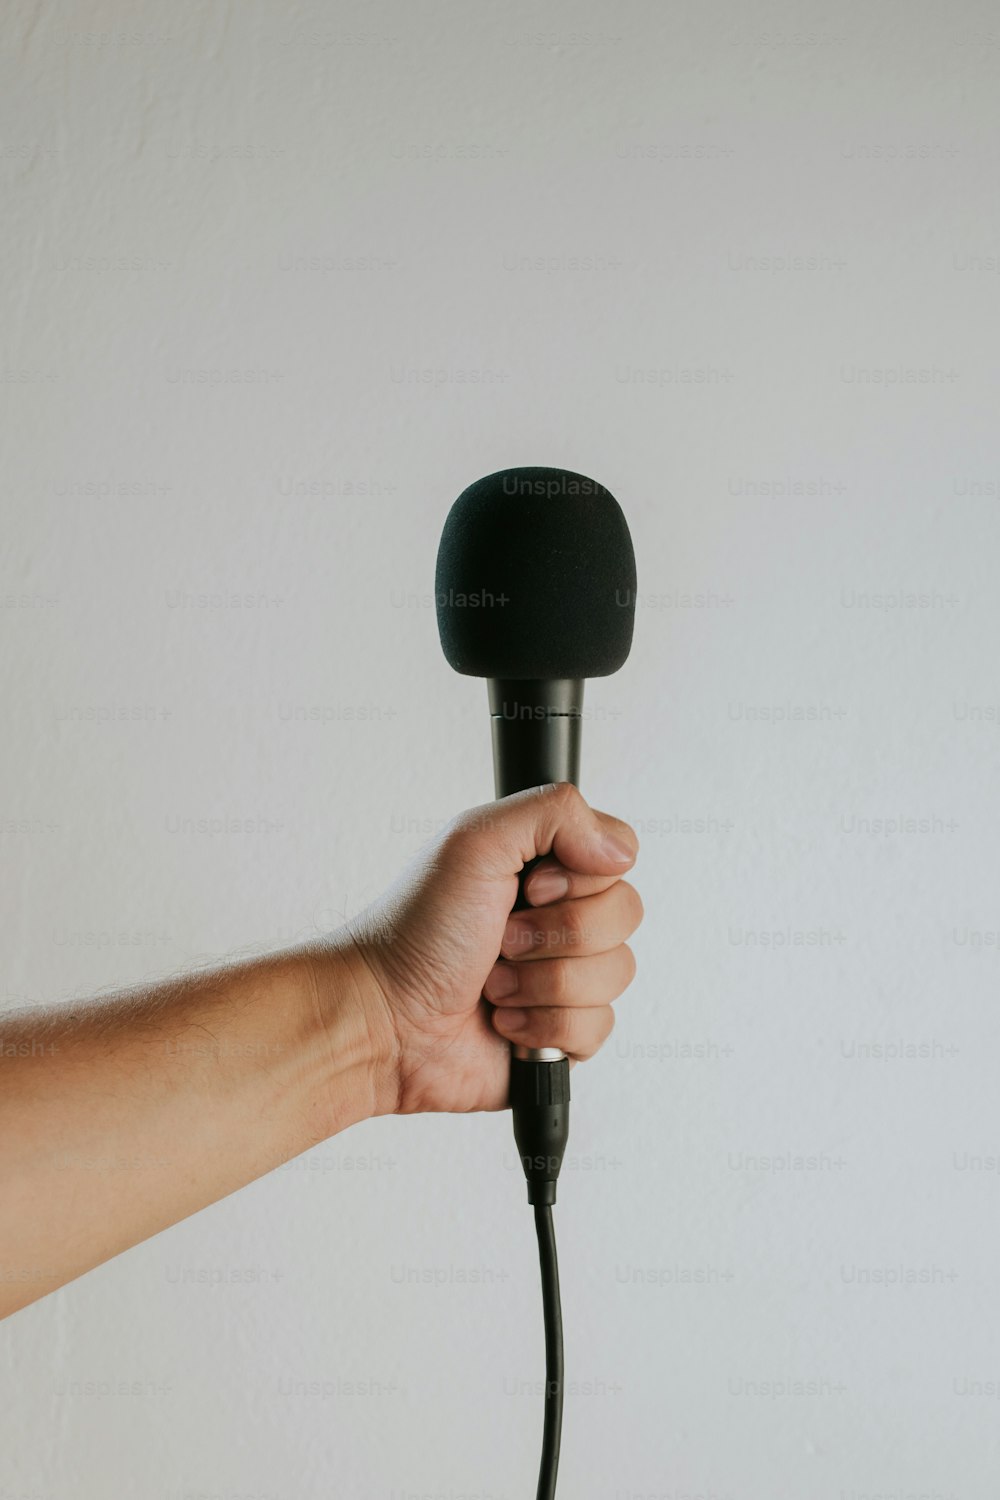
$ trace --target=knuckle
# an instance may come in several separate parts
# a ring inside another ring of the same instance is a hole
[[[459,813],[446,824],[441,834],[439,850],[442,855],[458,852],[467,855],[473,850],[486,848],[488,841],[495,838],[499,816],[497,807],[495,803],[476,806]]]
[[[552,960],[547,966],[549,971],[545,978],[545,986],[547,994],[555,1001],[561,1003],[568,999],[570,988],[570,968],[563,960]]]
[[[482,809],[476,808],[467,810],[453,817],[445,826],[442,836],[442,847],[446,848],[450,846],[460,845],[466,842],[471,834],[475,832],[481,825]]]
[[[442,856],[446,856],[457,848],[461,848],[465,840],[467,830],[461,818],[454,818],[446,826],[442,832],[439,843],[439,850]]]
[[[552,1033],[554,1038],[554,1044],[567,1051],[573,1049],[573,1044],[577,1037],[579,1025],[579,1012],[569,1009],[553,1011]]]
[[[581,911],[579,905],[570,903],[560,914],[559,925],[557,931],[560,945],[567,948],[574,949],[581,947],[586,937],[586,917]]]
[[[554,1046],[568,1051],[573,1037],[573,1013],[557,1007],[541,1007],[532,1015],[532,1043],[539,1046]]]
[[[555,807],[564,815],[572,815],[584,802],[582,795],[576,786],[569,782],[560,782],[551,784],[547,791]]]

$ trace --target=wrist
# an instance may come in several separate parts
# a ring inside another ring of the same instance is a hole
[[[329,1136],[361,1120],[395,1112],[398,1101],[398,1039],[387,997],[360,943],[344,930],[322,945],[305,951],[309,971],[314,1028],[313,1044],[321,1060],[319,1068],[319,1095],[315,1107],[321,1120],[326,1116]]]

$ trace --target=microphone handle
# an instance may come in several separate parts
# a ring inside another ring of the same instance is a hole
[[[584,679],[513,679],[493,678],[488,680],[496,793],[498,799],[526,789],[564,781],[579,785],[580,752]],[[558,1048],[537,1049],[514,1046],[514,1057],[519,1060],[553,1062],[565,1057]],[[527,905],[521,892],[524,880],[537,861],[525,865],[515,911]]]
[[[498,798],[524,790],[566,780],[578,785],[583,693],[583,679],[489,679],[489,686],[496,792]],[[568,1140],[570,1092],[569,1061],[559,1048],[532,1048],[514,1045],[511,1063],[510,1094],[515,1139],[525,1175],[529,1203],[536,1206],[536,1214],[547,1212],[556,1201],[557,1182]],[[523,883],[535,860],[522,871],[515,909],[524,909]]]

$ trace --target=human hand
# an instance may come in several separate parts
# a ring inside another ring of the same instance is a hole
[[[625,941],[641,919],[640,898],[621,877],[634,861],[637,840],[626,824],[590,809],[575,788],[562,784],[519,794],[465,814],[418,860],[388,894],[328,942],[230,964],[116,996],[13,1015],[0,1021],[0,1051],[7,1059],[0,1099],[0,1170],[7,1212],[0,1227],[0,1262],[31,1273],[0,1286],[0,1318],[374,1113],[500,1109],[508,1103],[511,1040],[559,1047],[575,1060],[592,1056],[613,1028],[611,1002],[631,981],[635,964]],[[117,1170],[95,1171],[93,1163],[142,1162],[127,1192]],[[529,909],[511,916],[522,868],[542,856],[523,881]]]
[[[377,1113],[496,1110],[508,1103],[510,1043],[561,1048],[574,1062],[594,1055],[615,1024],[611,1004],[632,981],[636,964],[626,941],[643,918],[637,891],[620,877],[634,864],[638,839],[626,823],[590,808],[574,786],[561,784],[520,793],[461,815],[384,896],[348,925],[355,967],[368,977],[357,985],[374,1051],[372,1085]],[[512,914],[523,865],[543,855],[524,881],[527,909]]]

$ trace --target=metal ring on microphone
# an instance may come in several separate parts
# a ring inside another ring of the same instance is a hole
[[[551,1063],[563,1060],[567,1055],[559,1049],[552,1047],[533,1048],[521,1045],[515,1045],[513,1051],[514,1057],[521,1061]]]

